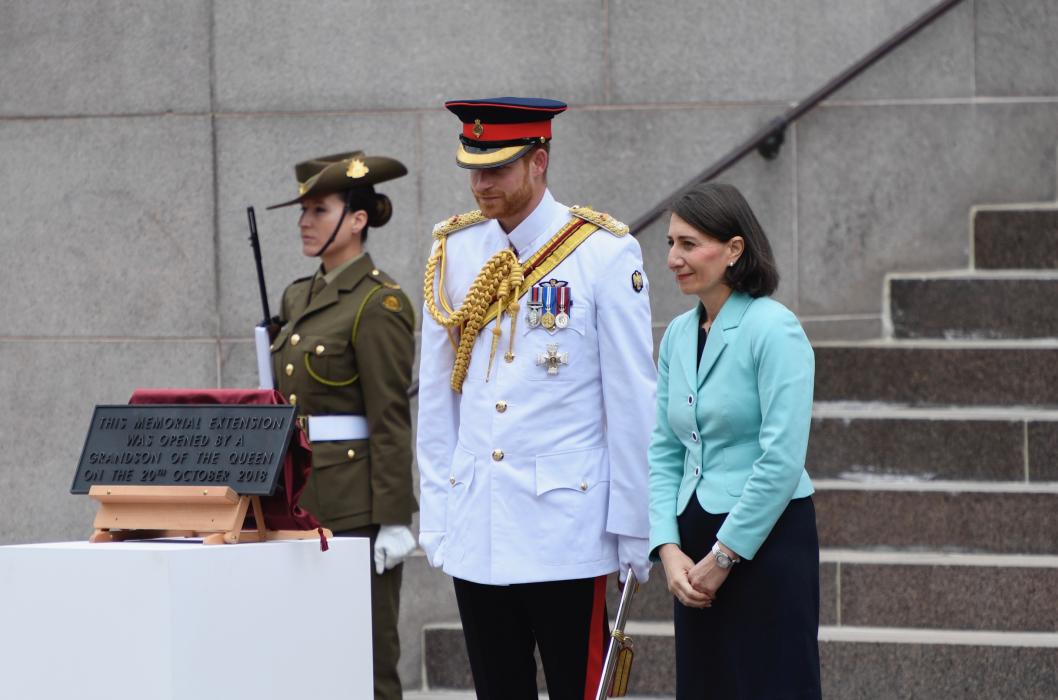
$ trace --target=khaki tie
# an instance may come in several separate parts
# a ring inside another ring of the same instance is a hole
[[[324,275],[317,274],[312,281],[308,302],[309,303],[325,288],[327,283],[323,276]]]

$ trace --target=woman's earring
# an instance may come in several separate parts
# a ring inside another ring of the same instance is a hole
[[[728,266],[729,268],[734,266],[735,262],[736,261],[732,261],[728,263]]]

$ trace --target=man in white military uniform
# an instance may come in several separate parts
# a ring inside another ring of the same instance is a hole
[[[471,187],[481,210],[453,217],[434,228],[436,243],[427,267],[420,375],[417,454],[421,477],[420,542],[432,565],[453,576],[478,699],[537,698],[534,644],[539,648],[551,700],[594,696],[609,635],[604,596],[606,574],[632,567],[641,582],[648,577],[647,447],[654,418],[655,380],[648,292],[639,245],[623,225],[604,214],[557,203],[545,186],[552,118],[567,107],[559,101],[523,98],[499,98],[445,103],[464,122],[457,162],[471,171]]]

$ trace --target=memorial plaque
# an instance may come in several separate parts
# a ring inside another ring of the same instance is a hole
[[[230,486],[238,495],[270,495],[274,492],[294,426],[295,407],[287,405],[184,404],[180,405],[135,404],[96,406],[71,490],[75,494],[87,494],[93,485]]]

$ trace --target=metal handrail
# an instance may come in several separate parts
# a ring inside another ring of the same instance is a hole
[[[630,225],[631,233],[637,236],[670,208],[672,202],[686,191],[699,184],[713,179],[737,163],[754,150],[769,160],[777,156],[782,145],[786,128],[825,99],[851,81],[875,63],[963,0],[944,0],[906,26],[848,68],[782,114],[778,116],[734,149],[664,199]]]

